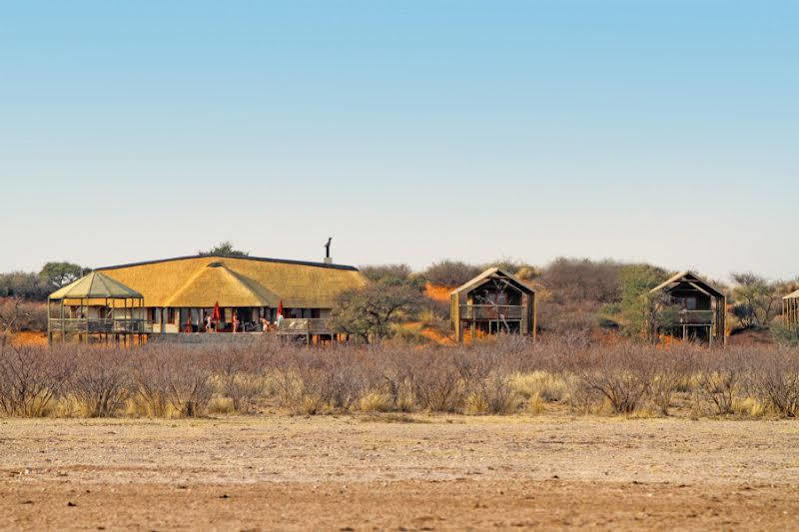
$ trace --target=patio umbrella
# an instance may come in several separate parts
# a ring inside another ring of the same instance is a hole
[[[219,328],[219,323],[221,322],[222,314],[217,300],[214,306],[211,322],[213,324],[214,330],[218,332]]]
[[[277,311],[278,315],[282,316],[284,311],[283,303],[280,299]]]

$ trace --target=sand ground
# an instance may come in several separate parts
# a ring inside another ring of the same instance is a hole
[[[799,528],[799,421],[646,419],[545,416],[530,417],[330,416],[307,418],[275,415],[192,420],[0,420],[0,527],[38,529],[210,529],[233,530],[274,529],[472,529],[526,527],[774,529]]]

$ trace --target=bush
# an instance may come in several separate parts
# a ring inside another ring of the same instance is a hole
[[[655,374],[650,358],[644,355],[644,347],[632,344],[623,344],[612,348],[593,350],[588,354],[577,354],[572,363],[573,372],[587,388],[605,398],[616,413],[630,414],[637,408],[650,391],[653,378]],[[646,350],[646,355],[652,355],[652,350]]]
[[[89,417],[107,417],[116,415],[122,408],[129,398],[133,382],[129,365],[131,354],[130,350],[118,349],[94,349],[83,346],[76,351],[75,362],[75,370],[68,388],[80,407],[82,415]]]
[[[0,341],[0,408],[4,414],[11,416],[37,417],[47,414],[53,402],[57,400],[71,377],[74,367],[74,351],[68,348],[59,348],[49,349],[24,346],[18,347]]]
[[[211,367],[208,354],[205,350],[192,350],[188,348],[168,348],[164,346],[143,348],[133,360],[133,380],[138,401],[147,415],[155,417],[164,417],[171,415],[190,417],[201,415],[204,411],[213,394],[211,386]]]
[[[734,413],[734,406],[737,396],[743,393],[747,366],[746,361],[746,353],[740,349],[732,349],[726,350],[715,350],[704,353],[698,369],[696,380],[696,388],[700,398],[712,406],[714,414],[723,415]]]
[[[756,367],[751,373],[751,379],[755,394],[762,400],[771,405],[776,412],[785,417],[796,417],[799,413],[799,351],[795,349],[779,348],[769,352],[769,356],[758,358]]]
[[[454,288],[463,284],[480,274],[483,270],[479,266],[469,265],[463,262],[457,261],[445,260],[433,264],[426,270],[422,273],[422,277],[429,282],[435,285],[450,287]]]
[[[406,264],[387,264],[385,265],[373,265],[363,266],[359,268],[361,273],[368,279],[372,281],[378,281],[399,282],[409,280],[412,274],[411,268]]]
[[[0,298],[0,333],[4,332],[11,333],[22,331],[46,331],[48,326],[47,319],[47,307],[45,303],[30,301],[18,298]]]

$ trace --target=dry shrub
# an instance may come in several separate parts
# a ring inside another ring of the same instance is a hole
[[[265,386],[263,375],[265,368],[269,367],[279,348],[273,342],[264,342],[256,348],[237,346],[230,346],[218,352],[214,353],[210,360],[214,376],[213,380],[218,392],[231,400],[233,411],[244,413],[250,412],[254,408],[257,398],[263,393]]]
[[[212,397],[211,378],[211,366],[207,352],[202,349],[197,349],[160,346],[142,348],[132,362],[136,395],[134,402],[134,410],[141,411],[152,417],[164,417],[171,415],[190,417],[201,415]]]
[[[128,364],[131,356],[131,352],[123,349],[100,349],[83,346],[78,348],[75,359],[75,371],[69,386],[70,394],[77,404],[77,412],[86,417],[106,417],[115,415],[122,409],[129,397],[132,384],[131,372]]]
[[[444,349],[440,350],[428,350],[417,353],[418,357],[408,360],[410,368],[410,381],[414,396],[417,400],[420,408],[438,412],[454,412],[462,410],[465,397],[465,388],[457,362],[460,352],[453,350]]]
[[[781,416],[794,418],[799,414],[799,350],[785,347],[779,347],[769,351],[767,356],[758,358],[755,363],[756,365],[751,372],[751,385],[756,395],[764,402],[768,404]]]
[[[27,346],[15,346],[8,343],[0,343],[0,408],[5,415],[14,416],[39,417],[48,414],[67,384],[74,369],[75,350],[67,346],[54,348]]]
[[[650,382],[649,395],[649,400],[660,415],[668,415],[674,393],[678,392],[684,383],[689,380],[696,368],[697,358],[702,348],[689,344],[681,344],[668,349],[647,349],[644,355],[648,358],[653,370],[653,375]]]
[[[650,359],[643,354],[652,354],[653,349],[633,344],[621,344],[607,348],[591,350],[583,353],[577,353],[572,359],[572,370],[588,390],[588,399],[592,391],[603,397],[608,401],[614,412],[626,414],[632,413],[647,396],[651,389],[651,384],[655,373]]]
[[[512,385],[510,379],[506,376],[493,372],[487,377],[469,388],[473,390],[467,397],[465,404],[465,412],[471,414],[510,414],[518,411],[519,406],[522,401],[521,397]]]
[[[696,389],[699,399],[711,406],[714,414],[719,415],[734,414],[733,405],[738,395],[742,394],[746,375],[746,360],[745,352],[739,349],[732,348],[727,350],[717,350],[707,351],[702,354],[696,376]]]

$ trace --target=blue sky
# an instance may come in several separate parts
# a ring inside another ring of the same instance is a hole
[[[65,259],[94,266],[188,254],[227,238],[256,255],[316,260],[328,235],[334,235],[333,258],[352,264],[406,262],[417,268],[447,257],[479,262],[505,257],[543,264],[560,255],[646,261],[676,269],[693,268],[715,277],[750,268],[773,278],[799,276],[799,209],[799,4],[794,2],[658,1],[387,2],[383,1],[195,2],[0,2],[0,173],[3,237],[0,271],[39,268],[45,261]]]

